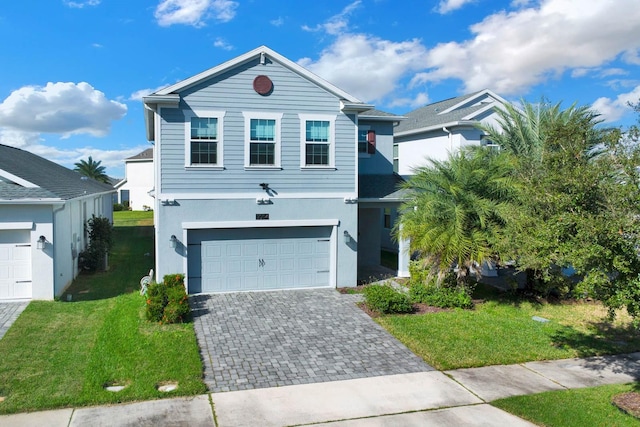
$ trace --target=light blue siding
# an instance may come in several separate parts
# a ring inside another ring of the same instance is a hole
[[[393,174],[393,122],[377,122],[364,120],[360,119],[359,125],[368,126],[370,130],[376,131],[376,150],[375,154],[359,154],[359,175],[374,174]]]
[[[163,193],[233,193],[254,192],[260,182],[268,182],[271,188],[279,193],[356,192],[355,183],[355,118],[340,112],[340,99],[277,63],[260,64],[256,60],[183,91],[179,109],[161,109],[161,122],[160,155],[161,163],[159,191]],[[212,110],[225,112],[222,134],[224,147],[223,155],[224,171],[185,169],[185,110]],[[281,124],[281,170],[245,170],[245,141],[243,112],[264,112],[283,113]],[[335,114],[335,170],[300,170],[300,150],[301,144],[299,114]],[[253,79],[259,75],[267,75],[274,82],[273,92],[267,96],[258,95],[253,89]]]

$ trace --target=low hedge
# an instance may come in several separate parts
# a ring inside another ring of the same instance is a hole
[[[378,284],[374,285],[370,285],[365,287],[363,291],[366,305],[369,309],[383,314],[402,313],[407,313],[412,312],[413,308],[408,296],[387,284],[381,285]]]
[[[188,298],[184,284],[184,275],[180,274],[164,275],[163,282],[150,284],[147,289],[146,312],[146,318],[151,321],[162,323],[180,323],[185,321],[191,311],[188,302]]]

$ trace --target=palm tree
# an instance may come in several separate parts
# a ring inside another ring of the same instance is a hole
[[[82,175],[93,179],[97,181],[109,184],[109,177],[106,175],[104,166],[101,166],[101,161],[94,161],[90,155],[87,160],[81,160],[73,165],[75,165],[74,170],[78,172]]]
[[[411,199],[403,204],[401,217],[395,233],[398,238],[410,238],[412,251],[418,251],[422,257],[441,277],[449,271],[454,264],[458,267],[458,282],[464,282],[474,264],[494,258],[496,254],[491,245],[504,222],[504,215],[509,208],[515,186],[511,176],[513,156],[477,147],[451,154],[446,161],[429,160],[429,165],[416,169],[415,174],[405,185]]]

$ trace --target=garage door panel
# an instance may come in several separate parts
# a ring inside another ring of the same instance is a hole
[[[219,292],[243,290],[283,289],[305,287],[321,287],[330,285],[330,241],[331,227],[294,227],[286,228],[193,230],[189,235],[189,244],[203,247],[200,252],[192,250],[189,253],[189,276],[196,262],[201,262],[202,277],[200,292]],[[195,286],[189,286],[190,292],[194,292]],[[217,260],[215,254],[222,254]],[[203,254],[197,259],[198,254]]]
[[[0,299],[32,298],[32,267],[31,263],[32,249],[29,243],[30,235],[30,231],[26,230],[2,230],[0,233]]]

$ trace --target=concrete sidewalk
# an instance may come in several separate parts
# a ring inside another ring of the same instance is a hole
[[[640,353],[623,355],[527,363],[515,365],[453,370],[445,372],[432,371],[330,382],[209,394],[188,398],[178,398],[108,406],[57,410],[4,416],[0,416],[0,426],[182,426],[217,426],[221,427],[254,426],[324,425],[333,427],[396,426],[532,426],[532,424],[489,405],[492,400],[504,397],[549,391],[637,381],[640,379]]]

